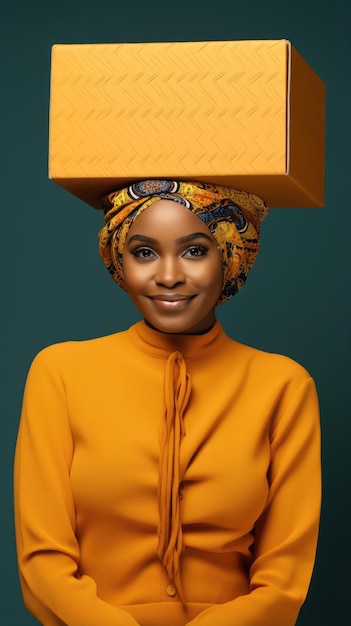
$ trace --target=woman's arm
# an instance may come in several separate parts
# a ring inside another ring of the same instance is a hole
[[[269,498],[263,514],[256,524],[255,531],[254,560],[250,574],[250,593],[227,603],[207,609],[188,624],[188,626],[270,626],[293,626],[296,622],[300,608],[307,594],[314,563],[319,524],[321,489],[320,442],[319,407],[313,379],[307,377],[290,400],[288,408],[283,415],[275,415],[272,423],[271,444],[271,461],[268,478],[270,487]]]
[[[28,610],[45,626],[136,626],[137,622],[130,614],[101,600],[98,596],[95,581],[88,576],[79,574],[80,551],[75,532],[75,508],[70,485],[70,472],[74,443],[69,421],[64,382],[51,357],[53,350],[49,348],[41,352],[34,360],[27,379],[15,458],[15,518],[18,559],[23,595]]]

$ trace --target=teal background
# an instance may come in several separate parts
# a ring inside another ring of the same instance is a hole
[[[55,43],[87,43],[225,39],[289,39],[327,84],[327,136],[325,208],[321,209],[273,209],[263,224],[261,252],[243,291],[217,311],[229,335],[260,348],[287,354],[303,364],[315,378],[320,397],[323,443],[324,495],[319,548],[309,595],[301,613],[297,626],[311,626],[332,621],[339,626],[351,622],[348,582],[349,557],[350,447],[350,291],[349,287],[350,257],[350,44],[349,36],[350,10],[348,0],[335,0],[324,6],[315,0],[289,2],[242,2],[216,0],[212,3],[180,0],[176,3],[87,1],[46,3],[20,0],[1,10],[2,85],[1,216],[3,376],[1,439],[1,589],[0,617],[7,626],[30,626],[38,623],[25,610],[19,588],[14,542],[12,504],[12,462],[24,383],[30,361],[40,349],[53,342],[97,336],[123,329],[138,318],[124,293],[115,286],[97,255],[97,234],[103,216],[47,179],[47,162],[50,47]]]

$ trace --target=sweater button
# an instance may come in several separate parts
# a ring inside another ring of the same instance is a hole
[[[172,597],[176,595],[176,590],[174,586],[173,585],[169,585],[166,587],[166,591],[167,595],[168,595]]]

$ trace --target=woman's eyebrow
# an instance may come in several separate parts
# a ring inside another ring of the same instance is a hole
[[[176,240],[176,243],[179,244],[188,243],[196,239],[201,238],[208,239],[206,240],[212,241],[212,237],[203,232],[196,232],[184,236]],[[157,244],[158,242],[157,240],[151,237],[140,234],[135,234],[129,239],[129,243],[134,241],[138,241],[144,243],[153,244]]]
[[[176,240],[176,243],[179,244],[184,243],[188,243],[196,239],[200,238],[204,238],[210,241],[213,241],[213,238],[209,235],[203,232],[195,232],[180,238]]]
[[[133,241],[137,241],[145,243],[154,244],[158,243],[157,242],[157,240],[147,236],[139,234],[136,234],[131,237],[130,238],[128,242],[129,243]]]

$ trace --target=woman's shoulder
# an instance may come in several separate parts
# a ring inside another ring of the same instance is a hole
[[[227,345],[229,350],[232,354],[232,358],[241,363],[250,370],[262,372],[262,376],[272,376],[292,378],[310,378],[311,374],[302,363],[291,356],[272,350],[272,351],[252,346],[248,344],[240,342],[228,336],[229,341]]]
[[[33,358],[32,366],[43,364],[47,365],[64,362],[72,362],[77,360],[81,361],[85,359],[89,361],[110,352],[122,349],[126,339],[126,330],[114,333],[92,338],[72,340],[67,340],[50,344],[40,349]]]

